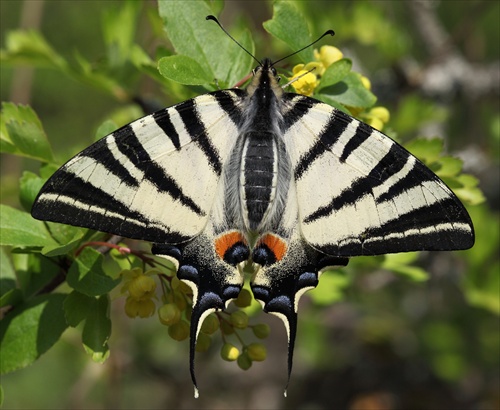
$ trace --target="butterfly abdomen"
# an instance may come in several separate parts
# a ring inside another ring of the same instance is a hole
[[[265,220],[271,208],[276,197],[276,193],[278,169],[278,157],[275,137],[273,133],[268,131],[249,131],[245,136],[240,171],[240,189],[241,201],[246,228],[252,231],[258,231]]]

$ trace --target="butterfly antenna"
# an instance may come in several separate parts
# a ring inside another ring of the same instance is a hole
[[[242,49],[249,55],[260,65],[262,65],[260,61],[252,54],[239,43],[235,38],[231,36],[227,30],[223,27],[216,17],[212,15],[208,15],[205,20],[211,20],[217,23],[218,25],[230,39],[231,39]]]
[[[332,30],[328,30],[317,39],[311,43],[296,51],[278,60],[273,62],[271,65],[273,66],[279,62],[288,58],[296,54],[297,54],[307,48],[310,47],[319,41],[324,37],[327,35],[335,36],[335,32]]]

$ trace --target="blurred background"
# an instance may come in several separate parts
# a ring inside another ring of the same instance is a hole
[[[487,202],[468,208],[474,221],[477,239],[473,250],[451,253],[421,253],[416,264],[431,273],[428,281],[415,281],[371,265],[367,257],[351,263],[347,272],[349,278],[334,305],[322,306],[306,296],[301,301],[294,369],[286,400],[282,394],[286,381],[286,333],[279,319],[262,314],[253,320],[270,324],[273,332],[266,342],[268,358],[245,372],[220,358],[221,339],[215,336],[210,351],[197,355],[197,370],[201,397],[194,400],[188,367],[188,343],[172,341],[156,317],[132,320],[123,314],[123,299],[113,301],[111,355],[103,365],[93,363],[82,349],[79,331],[70,328],[56,345],[32,366],[2,377],[6,409],[58,409],[139,408],[296,409],[500,409],[500,360],[499,201],[500,115],[499,111],[500,1],[313,1],[293,3],[307,16],[313,37],[333,27],[337,35],[330,42],[355,62],[353,68],[369,78],[378,103],[391,111],[390,127],[403,142],[415,136],[443,137],[447,151],[464,160],[464,171],[477,177]],[[140,112],[131,102],[91,85],[62,75],[57,70],[1,63],[1,100],[27,104],[35,109],[61,163],[94,141],[95,130],[107,118],[119,119]],[[7,33],[19,29],[40,31],[51,46],[70,61],[80,54],[97,66],[105,59],[102,24],[121,8],[123,1],[68,1],[0,1],[0,37],[2,49],[6,48]],[[221,15],[222,24],[247,27],[255,39],[257,56],[276,59],[290,52],[284,44],[270,38],[261,25],[272,17],[271,1],[227,1]],[[136,27],[136,40],[154,60],[157,48],[169,45],[156,15],[156,1],[144,1]],[[40,164],[1,154],[1,202],[18,207],[17,190],[19,177],[26,168],[36,173]],[[127,79],[128,91],[162,106],[176,104],[154,80],[133,71]]]

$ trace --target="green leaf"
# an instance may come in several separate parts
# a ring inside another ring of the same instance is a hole
[[[478,205],[486,201],[486,199],[483,193],[477,186],[479,184],[479,180],[475,177],[471,175],[467,174],[462,174],[455,178],[462,186],[461,188],[454,189],[455,194],[463,201],[471,205]]]
[[[340,81],[332,85],[322,89],[322,95],[327,96],[336,101],[346,106],[364,108],[373,106],[376,101],[376,97],[362,85],[359,74],[351,72]]]
[[[311,36],[306,19],[304,17],[291,2],[277,1],[273,4],[273,18],[263,23],[263,26],[267,32],[286,43],[290,48],[292,52],[300,49],[311,42]],[[308,62],[314,59],[312,46],[307,48],[298,54],[302,62]]]
[[[0,363],[0,373],[4,374],[27,366],[36,360],[56,342],[67,327],[64,317],[63,304],[66,295],[54,293],[35,297],[25,304],[10,311],[0,322],[0,349],[2,353],[2,359]]]
[[[99,296],[105,294],[113,289],[120,281],[119,278],[115,280],[105,274],[102,268],[103,256],[97,251],[89,247],[85,247],[81,253],[71,266],[68,272],[67,281],[72,288],[88,296]]]
[[[438,138],[428,139],[421,138],[417,138],[410,141],[409,143],[405,144],[405,148],[409,150],[412,154],[427,164],[435,162],[439,160],[443,147],[443,140]]]
[[[92,305],[95,301],[95,298],[88,296],[76,291],[72,291],[67,297],[64,302],[64,307],[65,317],[67,322],[70,326],[75,327],[81,322],[86,319],[89,314]]]
[[[0,250],[0,273],[1,271],[0,280],[0,308],[9,305],[14,305],[22,300],[22,293],[20,289],[17,289],[17,281],[16,274],[5,248],[1,247]]]
[[[351,70],[352,66],[352,61],[348,59],[344,58],[330,65],[325,71],[321,78],[319,85],[316,90],[318,92],[322,89],[337,83],[342,80],[348,75]]]
[[[201,85],[210,83],[213,79],[210,75],[206,73],[198,62],[189,57],[180,55],[176,55],[172,56],[164,57],[159,60],[158,69],[162,76],[185,85]]]
[[[52,259],[44,257],[38,253],[20,254],[12,253],[12,258],[16,273],[18,284],[26,299],[38,293],[61,273],[61,267]]]
[[[60,55],[50,46],[39,32],[33,31],[28,31],[16,30],[7,33],[6,44],[6,49],[1,50],[0,57],[1,63],[20,64],[24,64],[32,66],[40,67],[57,68],[65,71],[68,65],[65,59]]]
[[[164,23],[164,28],[177,53],[177,54],[189,57],[197,61],[211,81],[214,79],[231,84],[235,83],[250,71],[252,63],[251,57],[238,47],[231,39],[227,37],[213,21],[207,21],[206,16],[214,13],[206,2],[198,1],[191,1],[173,0],[159,2],[159,11]],[[240,38],[238,34],[234,36],[249,52],[253,52],[254,46],[249,35]],[[233,68],[236,62],[238,67],[237,73]]]
[[[47,139],[41,123],[35,112],[29,106],[16,105],[12,103],[2,103],[2,132],[0,136],[0,146],[1,152],[9,153],[34,159],[44,162],[53,162],[53,157],[51,148]]]
[[[462,160],[452,157],[446,156],[440,158],[439,161],[440,167],[437,174],[440,178],[453,177],[457,175],[461,172],[463,163]]]
[[[53,245],[44,246],[41,252],[44,256],[50,257],[59,256],[68,254],[71,251],[78,247],[82,240],[86,235],[87,232],[86,229],[80,228],[64,225],[65,229],[63,227],[63,231],[68,234],[74,234],[71,238],[66,241],[62,241],[61,244]],[[60,224],[56,224],[48,223],[49,228],[54,225],[62,225]],[[54,236],[54,233],[51,229],[51,231]],[[54,237],[58,240],[57,236]]]
[[[113,120],[106,120],[97,128],[95,139],[96,141],[110,134],[116,130],[117,130],[118,126]]]
[[[91,304],[82,334],[82,340],[86,352],[92,356],[93,361],[99,363],[103,363],[109,356],[108,340],[111,334],[111,322],[109,318],[109,299],[108,295],[102,295]]]
[[[17,247],[21,248],[32,247],[41,247],[49,245],[57,245],[43,222],[33,219],[29,214],[6,205],[0,204],[0,228],[1,232],[0,241],[0,245]]]
[[[122,2],[122,6],[118,9],[106,9],[102,15],[102,27],[104,39],[107,49],[108,61],[111,67],[121,66],[129,59],[129,55],[134,45],[135,30],[137,26],[138,15],[141,8],[141,2],[129,1]]]
[[[401,275],[407,278],[416,282],[422,282],[428,280],[429,274],[423,269],[419,267],[410,265],[412,263],[416,261],[418,257],[418,252],[410,252],[406,253],[387,254],[381,267],[385,269]]]
[[[19,194],[21,203],[24,209],[29,212],[40,190],[46,181],[37,175],[33,173],[28,171],[24,171],[20,180],[20,190]]]

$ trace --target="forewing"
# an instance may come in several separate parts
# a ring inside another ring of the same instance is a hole
[[[230,152],[238,134],[237,129],[241,114],[241,105],[245,92],[238,90],[225,90],[203,95],[139,119],[123,127],[97,142],[71,159],[52,176],[40,191],[32,210],[33,217],[112,233],[131,238],[163,243],[180,243],[198,235],[206,225],[224,163]]]
[[[310,98],[293,94],[286,94],[284,98],[284,138],[292,163],[297,192],[302,235],[311,246],[329,255],[344,256],[369,255],[421,250],[445,250],[466,249],[472,246],[474,237],[471,220],[462,204],[449,188],[429,169],[402,147],[380,132],[332,107]]]

